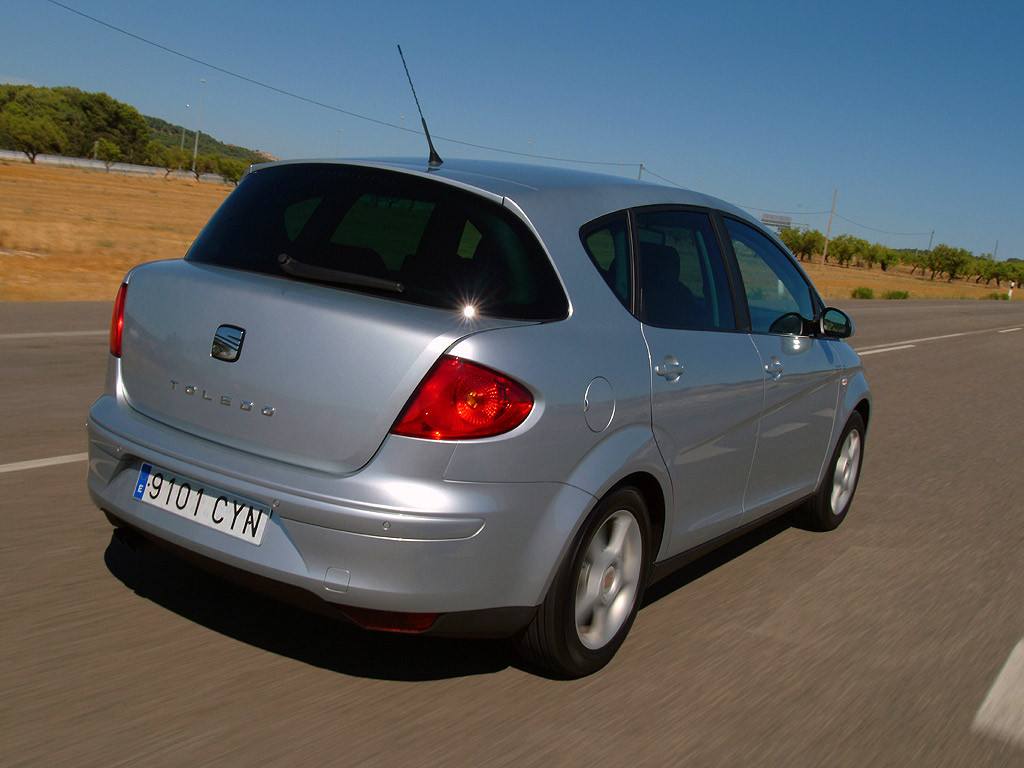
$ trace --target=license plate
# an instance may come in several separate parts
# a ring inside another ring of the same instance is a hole
[[[141,468],[134,492],[134,498],[166,511],[188,519],[256,546],[261,544],[268,525],[270,511],[268,507],[236,496],[228,492],[172,473],[145,462]]]

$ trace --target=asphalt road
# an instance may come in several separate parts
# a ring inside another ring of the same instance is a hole
[[[1024,757],[1024,302],[887,302],[847,303],[859,327],[853,345],[862,351],[875,396],[862,480],[851,513],[837,532],[817,535],[774,522],[689,567],[653,589],[625,646],[606,670],[580,681],[552,681],[521,669],[507,642],[442,640],[364,633],[249,594],[157,552],[131,553],[120,546],[84,489],[84,413],[103,385],[109,304],[0,304],[0,764],[37,765],[698,766],[1021,766]],[[25,469],[24,462],[56,457],[65,462]]]

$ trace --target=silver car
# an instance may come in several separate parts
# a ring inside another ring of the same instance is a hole
[[[149,263],[131,270],[118,293],[112,324],[107,388],[89,412],[89,491],[126,542],[148,540],[259,588],[376,630],[512,637],[528,663],[558,675],[581,676],[603,667],[621,646],[652,580],[783,512],[815,530],[836,528],[848,512],[861,465],[871,399],[859,358],[843,339],[854,331],[849,316],[825,305],[800,267],[776,238],[738,208],[699,193],[605,176],[536,166],[481,162],[434,164],[380,160],[270,163],[252,168],[180,260]]]

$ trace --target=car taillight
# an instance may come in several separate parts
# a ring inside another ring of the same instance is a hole
[[[534,399],[527,389],[515,381],[484,367],[446,356],[441,358],[420,384],[392,431],[397,435],[443,440],[470,439],[488,437],[508,432],[522,423],[532,410]]]
[[[368,629],[398,632],[418,633],[428,630],[437,619],[439,613],[407,613],[349,607],[338,607],[353,620],[363,627]]]
[[[127,287],[127,283],[123,283],[120,287],[115,302],[111,322],[109,342],[110,350],[111,354],[117,357],[121,357],[121,345],[124,320],[124,310]]]

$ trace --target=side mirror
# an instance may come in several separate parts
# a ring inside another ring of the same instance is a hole
[[[855,332],[854,324],[851,318],[844,312],[838,308],[829,307],[822,312],[819,322],[821,335],[833,338],[848,338]]]
[[[775,319],[771,324],[769,328],[770,333],[782,334],[798,336],[812,335],[817,330],[812,323],[806,320],[798,313],[792,312],[783,315]]]

